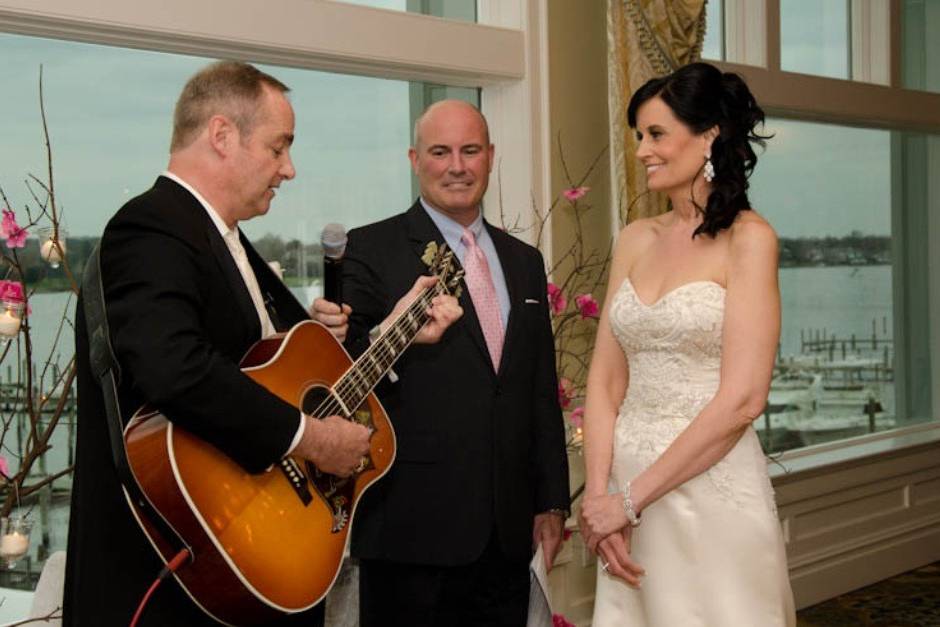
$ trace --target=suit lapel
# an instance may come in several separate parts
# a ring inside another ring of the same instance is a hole
[[[446,241],[418,200],[406,214],[408,238],[411,240],[416,256],[420,259],[423,255],[428,242],[434,241],[441,245]],[[473,303],[465,283],[458,301],[465,312],[456,325],[466,330],[467,334],[471,337],[483,357],[488,363],[492,362]],[[424,262],[420,261],[421,265],[424,266]]]
[[[519,302],[519,296],[522,292],[522,278],[523,265],[522,260],[515,257],[509,243],[506,239],[507,235],[494,227],[484,220],[484,225],[489,233],[497,253],[506,283],[510,303],[509,318],[506,322],[500,363],[498,373],[502,373],[513,346],[513,342],[516,337],[521,318],[518,308],[513,304]]]

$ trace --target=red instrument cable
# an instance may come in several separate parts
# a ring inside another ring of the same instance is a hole
[[[158,576],[147,591],[143,597],[130,623],[130,627],[136,627],[138,621],[148,601],[159,585],[162,581],[175,571],[190,557],[190,553],[188,549],[182,549],[162,568]]]

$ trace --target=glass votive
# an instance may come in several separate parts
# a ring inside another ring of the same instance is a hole
[[[66,248],[66,230],[59,225],[58,229],[51,227],[46,227],[39,230],[39,234],[40,254],[43,260],[50,264],[51,268],[58,268],[65,256]]]
[[[29,549],[30,535],[33,521],[18,516],[0,518],[0,559],[4,560],[8,567],[13,567],[17,561],[26,555]]]
[[[0,301],[0,346],[16,337],[20,330],[24,308],[24,302],[17,300],[4,299]]]

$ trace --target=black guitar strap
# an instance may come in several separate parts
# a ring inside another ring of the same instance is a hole
[[[99,242],[92,253],[85,267],[81,290],[89,345],[89,355],[92,372],[98,382],[103,394],[113,461],[118,477],[129,497],[163,537],[175,550],[188,549],[192,557],[191,548],[153,505],[139,487],[128,460],[125,445],[118,393],[118,387],[121,377],[121,369],[112,349],[105,307],[104,292],[101,277]]]

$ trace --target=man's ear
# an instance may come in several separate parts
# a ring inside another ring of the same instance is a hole
[[[239,133],[237,128],[225,115],[217,114],[211,117],[207,124],[207,135],[209,143],[213,150],[222,155],[226,155],[231,151],[233,146],[239,141]]]
[[[418,165],[417,163],[418,159],[418,155],[416,147],[410,147],[408,151],[408,157],[412,167],[413,171],[417,175],[418,173]]]

